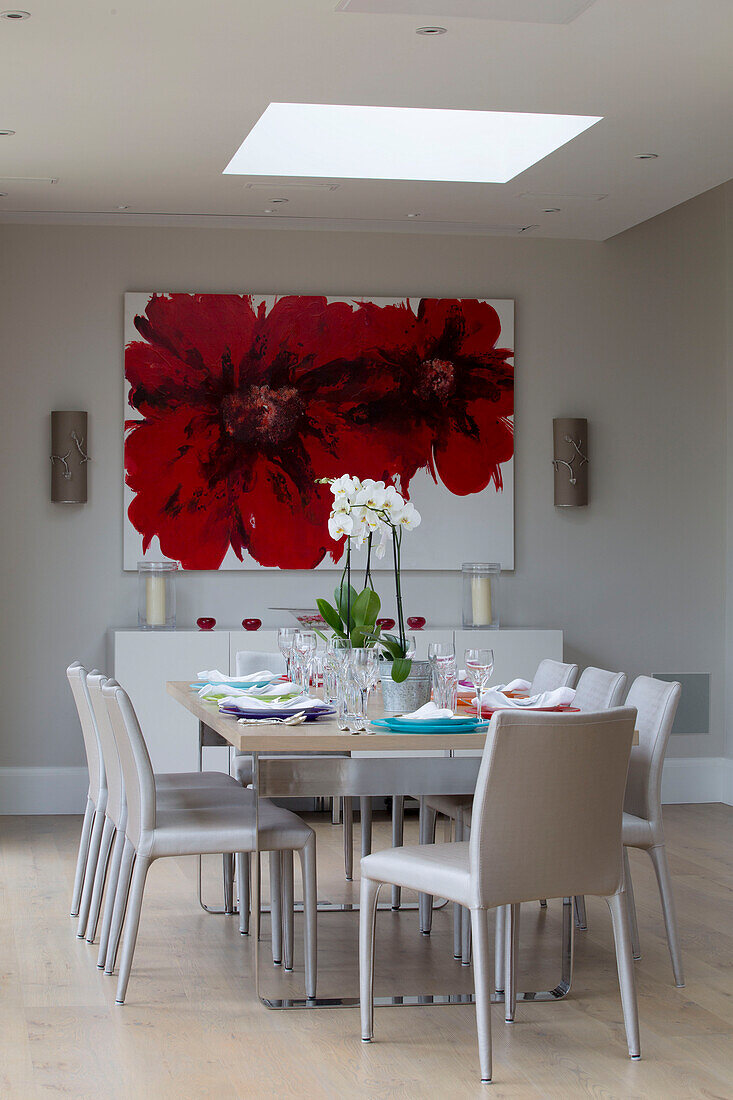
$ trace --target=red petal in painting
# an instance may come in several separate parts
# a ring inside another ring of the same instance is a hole
[[[268,309],[245,295],[153,295],[135,325],[142,339],[127,344],[126,363],[130,404],[142,419],[128,421],[125,449],[126,480],[134,495],[128,517],[142,536],[143,550],[157,536],[163,553],[190,569],[218,569],[230,547],[240,559],[246,551],[259,564],[295,569],[315,567],[328,553],[337,561],[344,546],[331,540],[326,529],[332,494],[315,479],[351,474],[398,482],[406,495],[417,470],[427,469],[452,492],[463,495],[501,484],[501,464],[512,455],[513,375],[510,350],[495,348],[500,334],[499,318],[488,302],[422,299],[416,314],[409,303],[381,306],[373,302],[329,302],[323,297],[282,297]]]

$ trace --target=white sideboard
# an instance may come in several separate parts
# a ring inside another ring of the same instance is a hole
[[[237,651],[277,652],[277,632],[273,630],[248,631],[219,629],[212,630],[143,631],[136,629],[114,629],[109,631],[108,668],[129,694],[138,714],[155,771],[183,771],[197,768],[198,736],[196,720],[167,695],[164,684],[169,680],[194,680],[200,671],[213,668],[234,675]],[[563,660],[563,636],[560,630],[507,629],[490,630],[436,629],[417,631],[418,659],[426,659],[428,642],[454,637],[459,664],[465,648],[472,646],[492,647],[495,657],[495,683],[518,677],[531,678],[540,660],[546,658]],[[227,768],[226,752],[207,749],[206,767]]]

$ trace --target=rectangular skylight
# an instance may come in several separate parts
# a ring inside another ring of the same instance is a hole
[[[587,116],[439,109],[292,103],[270,103],[224,170],[225,174],[314,178],[414,180],[453,182],[506,183],[599,121],[601,116]]]

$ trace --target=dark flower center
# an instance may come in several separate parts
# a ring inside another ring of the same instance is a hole
[[[226,432],[239,442],[253,444],[281,444],[294,434],[304,411],[303,403],[294,387],[285,387],[274,390],[265,385],[251,387],[225,396],[221,407],[223,423]]]
[[[455,365],[450,361],[438,359],[424,360],[421,364],[421,370],[417,382],[417,394],[421,399],[426,400],[434,399],[445,400],[452,396],[455,391]]]

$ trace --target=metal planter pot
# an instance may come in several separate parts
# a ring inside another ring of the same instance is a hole
[[[412,712],[429,701],[431,694],[431,673],[429,661],[413,661],[411,670],[406,680],[400,683],[392,680],[388,664],[380,677],[381,681],[384,710],[386,716]]]

